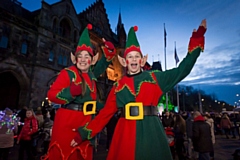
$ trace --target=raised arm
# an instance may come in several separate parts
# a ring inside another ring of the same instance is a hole
[[[160,86],[164,93],[170,90],[178,83],[188,75],[191,71],[197,59],[200,54],[200,52],[204,50],[204,35],[206,31],[206,21],[204,18],[201,23],[198,29],[199,30],[194,29],[191,37],[190,40],[188,48],[188,52],[186,56],[182,61],[177,68],[172,69],[162,72],[156,72],[155,74],[157,78],[159,86]]]
[[[103,54],[101,58],[94,67],[93,70],[94,75],[97,79],[103,72],[105,72],[106,69],[111,62],[114,57],[116,54],[116,50],[113,44],[109,41],[107,41],[103,38],[102,37],[103,43],[105,45],[101,46],[102,52]]]

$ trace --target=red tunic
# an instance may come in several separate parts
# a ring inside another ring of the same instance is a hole
[[[191,38],[189,49],[190,51],[178,67],[162,72],[159,71],[143,72],[133,75],[125,76],[114,85],[108,97],[105,107],[100,112],[96,118],[89,123],[84,126],[86,127],[80,127],[78,130],[81,136],[82,140],[90,139],[100,132],[110,119],[116,112],[120,108],[126,107],[126,104],[136,102],[141,102],[145,107],[152,106],[156,107],[162,95],[170,90],[179,82],[189,74],[202,50],[203,42],[203,37],[198,38]],[[107,159],[110,160],[144,160],[146,159],[157,160],[161,159],[168,160],[172,159],[170,150],[162,124],[157,116],[144,116],[144,118],[140,120],[129,120],[124,118],[120,118],[116,126],[110,148]]]
[[[90,141],[87,141],[79,146],[74,148],[70,146],[71,139],[77,134],[71,130],[83,125],[88,122],[92,119],[92,115],[84,115],[82,111],[77,111],[68,109],[60,108],[57,112],[55,118],[53,126],[51,142],[50,143],[49,152],[47,158],[55,160],[55,159],[62,160],[68,160],[83,159],[83,157],[87,159],[92,159],[92,151],[93,153],[92,145],[90,145]],[[96,87],[95,78],[92,73],[82,73],[82,77],[84,78],[87,85],[86,94],[82,97],[77,97],[75,98],[71,96],[69,87],[72,78],[76,78],[76,83],[81,83],[81,78],[75,66],[72,66],[63,70],[62,70],[58,77],[51,87],[48,93],[48,98],[54,102],[61,104],[65,104],[71,102],[80,103],[84,103],[84,101],[89,101],[96,100]]]
[[[55,160],[79,160],[83,159],[92,160],[93,152],[93,147],[91,141],[86,141],[80,145],[76,147],[71,147],[70,144],[72,140],[76,135],[77,133],[72,131],[72,129],[76,129],[81,126],[83,126],[91,120],[95,115],[84,115],[82,111],[78,111],[61,108],[57,112],[54,121],[51,140],[48,152],[44,159]],[[97,63],[93,70],[91,70],[87,73],[82,73],[82,77],[83,77],[86,83],[86,93],[82,96],[73,97],[70,93],[70,84],[73,78],[75,79],[77,84],[81,84],[82,80],[75,65],[68,68],[63,69],[60,73],[48,92],[48,96],[49,100],[55,103],[60,104],[66,104],[71,103],[82,104],[88,101],[96,101],[97,97],[96,78],[94,77],[99,77],[101,73],[103,73],[113,58],[114,54],[107,53],[103,50],[104,55],[102,55],[101,59]],[[101,48],[104,49],[104,47]]]

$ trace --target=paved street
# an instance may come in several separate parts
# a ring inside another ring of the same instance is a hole
[[[237,148],[239,148],[240,150],[240,141],[238,137],[236,138],[238,139],[226,139],[225,136],[217,135],[216,138],[216,144],[214,146],[215,156],[215,160],[233,160],[233,156],[232,155]]]
[[[216,135],[216,142],[214,146],[215,158],[215,160],[233,160],[233,156],[232,155],[237,148],[240,148],[240,141],[237,136],[237,139],[226,139],[224,135]],[[99,145],[98,150],[99,151],[94,154],[94,160],[105,160],[107,153],[105,149],[105,145],[102,145],[101,143],[103,143],[103,141],[104,140],[100,141],[100,147]],[[104,139],[105,137],[104,135],[100,137],[103,139]]]
[[[221,135],[216,135],[216,144],[214,145],[215,155],[215,160],[233,160],[233,158],[232,154],[234,153],[235,149],[240,148],[240,141],[237,136],[237,139],[226,139],[225,136]],[[97,152],[94,153],[94,159],[92,160],[105,160],[107,155],[107,152],[105,148],[106,136],[103,134],[101,134],[101,138],[99,144],[97,148]],[[14,147],[11,152],[9,160],[17,160],[18,154],[18,152],[17,147]]]

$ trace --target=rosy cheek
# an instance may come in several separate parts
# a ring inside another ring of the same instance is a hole
[[[126,60],[126,64],[129,64],[129,62],[130,61]]]
[[[91,61],[89,59],[87,63],[90,64],[91,64]]]

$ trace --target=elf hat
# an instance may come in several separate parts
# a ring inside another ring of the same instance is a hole
[[[135,33],[138,29],[138,27],[136,26],[132,27],[131,27],[128,33],[128,37],[127,39],[126,46],[124,54],[124,58],[126,58],[126,56],[129,52],[133,51],[137,51],[138,52],[142,55],[142,52],[141,52],[139,44]]]
[[[79,39],[78,45],[76,50],[75,52],[75,56],[77,52],[84,50],[88,51],[90,55],[91,54],[93,56],[94,56],[93,53],[92,45],[91,44],[88,30],[91,30],[92,29],[92,25],[90,24],[87,25],[87,26],[83,31]]]

